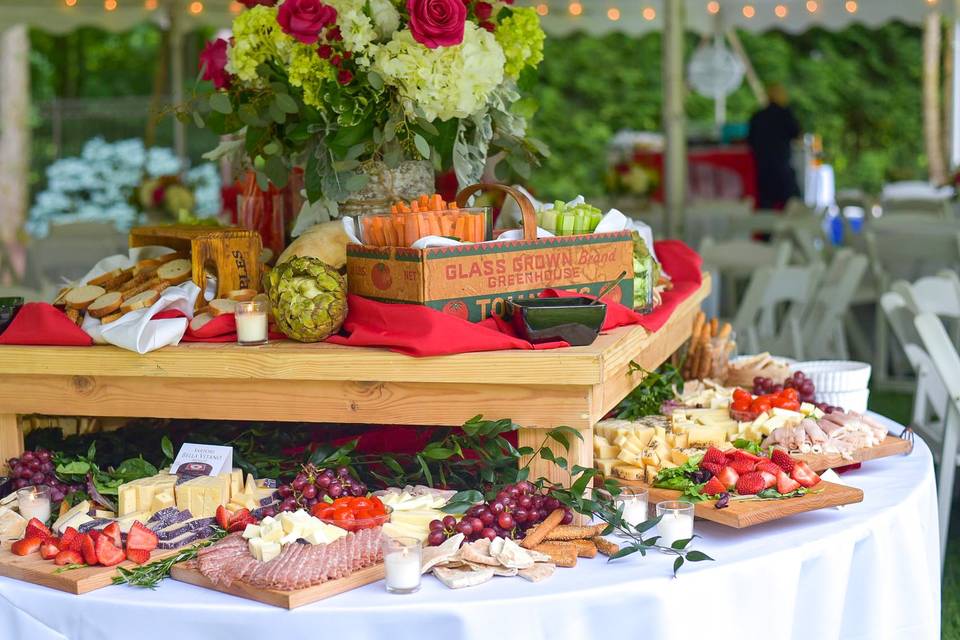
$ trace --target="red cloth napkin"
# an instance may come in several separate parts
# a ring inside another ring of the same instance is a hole
[[[0,344],[9,345],[83,346],[92,346],[93,339],[65,315],[66,314],[49,304],[38,302],[30,302],[23,305],[11,323],[0,337]]]
[[[188,324],[187,330],[181,341],[186,342],[227,343],[237,341],[236,326],[234,313],[216,316],[198,331],[194,331]],[[185,317],[179,310],[171,310],[162,311],[150,319],[154,320]],[[276,340],[287,339],[284,335],[271,329],[268,334],[269,340]]]

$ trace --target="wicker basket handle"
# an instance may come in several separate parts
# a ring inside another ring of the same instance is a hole
[[[523,236],[525,241],[533,241],[537,239],[537,222],[535,209],[530,199],[518,190],[506,185],[494,183],[478,183],[465,188],[458,193],[456,199],[457,205],[462,208],[467,206],[467,201],[472,195],[485,190],[500,191],[513,198],[521,209],[523,225]]]

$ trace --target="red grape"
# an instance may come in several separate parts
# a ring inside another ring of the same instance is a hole
[[[569,509],[565,508],[564,513],[563,520],[562,518],[561,524],[566,525],[571,523],[573,519],[573,512]]]
[[[455,517],[451,515],[446,515],[442,520],[443,525],[447,528],[451,528],[455,526],[457,521]]]
[[[442,530],[433,530],[428,534],[427,541],[430,546],[438,546],[443,543],[446,538]]]
[[[315,485],[311,484],[308,484],[304,486],[303,485],[301,493],[303,497],[309,500],[316,497],[317,493],[317,489]]]
[[[487,527],[481,530],[480,536],[491,540],[491,541],[497,537],[497,532],[493,528]]]
[[[432,531],[442,531],[444,527],[443,521],[437,520],[432,520],[429,524],[429,529],[432,533]]]
[[[507,530],[512,529],[515,523],[512,515],[508,513],[501,513],[498,517],[497,521],[499,525],[502,529]]]

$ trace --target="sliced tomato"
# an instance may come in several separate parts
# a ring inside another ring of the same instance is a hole
[[[363,497],[358,497],[353,500],[351,505],[353,509],[358,510],[369,509],[371,505],[370,499]]]
[[[349,509],[342,508],[340,509],[336,509],[333,514],[333,520],[337,522],[350,522],[355,520],[354,513]]]
[[[780,393],[781,397],[787,398],[793,400],[799,400],[799,392],[794,388],[786,388]]]
[[[333,505],[324,503],[316,503],[312,509],[312,515],[321,519],[331,519],[335,511],[335,507]]]
[[[750,410],[758,414],[764,413],[769,411],[772,407],[771,402],[763,397],[759,397],[751,403]]]
[[[733,392],[733,398],[734,402],[745,402],[748,404],[752,401],[753,397],[749,392],[743,389],[738,387]]]

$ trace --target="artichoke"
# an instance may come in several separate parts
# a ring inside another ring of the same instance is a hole
[[[296,257],[275,267],[268,275],[269,295],[278,328],[288,337],[303,342],[320,342],[339,329],[347,314],[346,285],[342,276],[330,266],[315,257]]]

